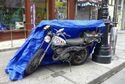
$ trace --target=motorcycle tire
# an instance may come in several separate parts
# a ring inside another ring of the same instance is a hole
[[[88,54],[87,49],[83,49],[83,50],[71,52],[72,55],[71,62],[72,65],[80,65],[86,62],[87,58],[88,58]]]
[[[42,51],[44,50],[40,48],[40,49],[37,50],[37,51],[31,59],[27,65],[26,69],[25,70],[25,74],[28,75],[32,74],[35,70],[36,71],[39,65],[40,61],[40,59],[44,51]]]

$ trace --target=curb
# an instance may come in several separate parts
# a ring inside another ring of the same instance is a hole
[[[119,31],[116,33],[121,34],[125,34],[125,31]]]
[[[0,52],[3,52],[13,50],[19,49],[21,47],[13,47],[15,48],[10,48],[4,49],[0,49]]]
[[[93,80],[88,83],[89,84],[100,84],[115,74],[125,68],[125,62],[124,62],[119,65],[113,68],[104,74]]]

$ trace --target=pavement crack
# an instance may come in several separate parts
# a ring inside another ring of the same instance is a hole
[[[45,66],[45,68],[55,73],[51,74],[52,77],[56,77],[60,76],[73,83],[74,84],[79,84],[75,81],[74,81],[67,77],[62,74],[65,74],[67,72],[61,71],[57,72],[47,66]]]
[[[55,71],[47,66],[44,67],[52,72],[56,72]]]
[[[65,76],[63,75],[60,76],[66,79],[74,84],[78,84],[78,83]]]

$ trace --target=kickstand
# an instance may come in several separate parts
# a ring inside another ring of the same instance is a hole
[[[71,64],[70,60],[66,61],[69,63],[70,69],[70,73],[72,71],[71,68]]]

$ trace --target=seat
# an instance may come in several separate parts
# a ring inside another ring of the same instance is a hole
[[[73,39],[67,39],[66,42],[68,45],[75,45],[73,46],[79,45],[83,45],[84,43],[84,39],[82,38],[75,38]]]

